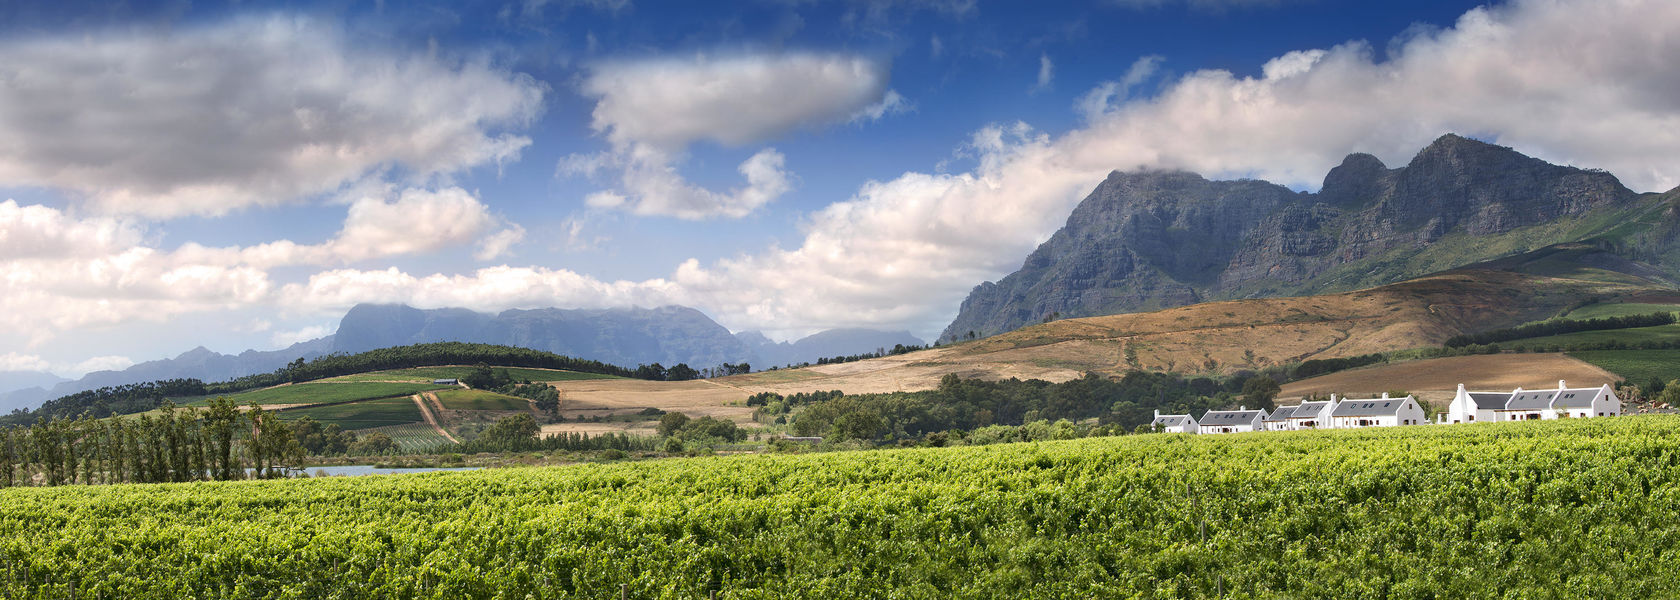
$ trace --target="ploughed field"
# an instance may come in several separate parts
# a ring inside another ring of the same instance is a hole
[[[617,598],[622,584],[631,598],[863,598],[1241,597],[1342,598],[1527,597],[1674,597],[1680,584],[1680,417],[1646,417],[1345,431],[1189,436],[1162,434],[995,446],[796,455],[764,455],[356,478],[0,490],[0,563],[6,564],[4,597]]]

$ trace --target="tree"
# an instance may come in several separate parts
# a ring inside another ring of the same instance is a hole
[[[1281,388],[1277,382],[1269,377],[1261,376],[1252,378],[1243,384],[1242,392],[1245,404],[1253,409],[1264,409],[1268,411],[1275,410],[1274,398],[1281,392]]]
[[[1668,404],[1671,407],[1680,406],[1680,380],[1668,382],[1662,394],[1658,398],[1659,402]]]
[[[1653,398],[1664,391],[1667,385],[1660,377],[1653,375],[1642,389]]]
[[[380,455],[394,452],[398,447],[394,440],[384,433],[374,432],[365,435],[348,446],[348,452],[355,455]]]
[[[679,363],[666,371],[666,380],[671,381],[686,381],[700,378],[699,372],[684,363]]]
[[[481,434],[480,438],[492,444],[510,448],[519,448],[529,444],[540,431],[540,427],[529,413],[521,413],[500,419]]]
[[[495,385],[495,376],[490,367],[484,363],[477,363],[469,374],[461,378],[460,382],[474,389],[492,389]]]
[[[670,412],[661,417],[658,427],[658,431],[659,435],[667,437],[675,435],[679,432],[689,423],[690,419],[686,414],[678,412]]]

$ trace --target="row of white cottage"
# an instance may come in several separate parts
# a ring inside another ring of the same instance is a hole
[[[1385,393],[1379,398],[1359,399],[1330,397],[1329,401],[1304,401],[1297,405],[1280,407],[1275,411],[1239,409],[1207,412],[1199,420],[1189,415],[1164,415],[1156,411],[1152,425],[1166,432],[1213,434],[1256,431],[1284,431],[1310,429],[1343,429],[1428,424],[1428,420],[1422,407],[1412,395],[1394,399]],[[1557,389],[1535,390],[1517,389],[1511,392],[1470,392],[1461,383],[1447,413],[1436,416],[1441,424],[1616,416],[1622,413],[1621,402],[1608,383],[1597,388],[1570,388],[1560,379]]]

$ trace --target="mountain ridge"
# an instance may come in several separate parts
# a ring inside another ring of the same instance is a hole
[[[1419,151],[1406,166],[1392,169],[1370,154],[1352,153],[1328,172],[1318,193],[1297,192],[1262,180],[1213,181],[1187,171],[1114,171],[1073,210],[1064,226],[1026,257],[1020,269],[999,280],[975,286],[939,339],[949,341],[996,334],[1043,320],[1153,310],[1217,300],[1307,295],[1381,285],[1563,243],[1595,239],[1675,194],[1635,194],[1607,172],[1550,164],[1507,148],[1448,133]],[[1625,244],[1637,235],[1625,232],[1608,246],[1671,248],[1673,242]],[[1680,269],[1662,268],[1672,281]]]

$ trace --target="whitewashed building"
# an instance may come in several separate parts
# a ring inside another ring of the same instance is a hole
[[[1264,420],[1268,415],[1264,409],[1254,410],[1248,410],[1244,407],[1240,406],[1238,410],[1230,411],[1208,411],[1197,421],[1199,434],[1216,434],[1261,431],[1265,430]]]
[[[1338,402],[1332,414],[1332,428],[1349,429],[1371,427],[1385,427],[1426,424],[1426,415],[1414,397],[1409,395],[1402,398],[1391,398],[1385,392],[1380,398],[1362,399],[1344,399]]]
[[[1565,381],[1560,380],[1557,389],[1539,390],[1516,390],[1505,407],[1495,412],[1499,421],[1546,420],[1561,418],[1581,418],[1617,416],[1621,414],[1621,402],[1608,383],[1596,388],[1568,388]]]
[[[1180,415],[1163,415],[1156,409],[1151,426],[1162,432],[1198,434],[1198,422],[1188,414]]]
[[[1267,431],[1286,431],[1291,430],[1290,418],[1299,406],[1292,406],[1280,407],[1271,413],[1263,420],[1264,426]]]
[[[1505,409],[1515,392],[1469,392],[1463,384],[1459,384],[1454,398],[1450,404],[1443,422],[1451,424],[1466,423],[1493,422],[1497,420],[1498,412]]]
[[[1289,420],[1289,430],[1322,429],[1331,427],[1332,417],[1336,402],[1336,397],[1332,394],[1329,401],[1303,401],[1292,411]]]

